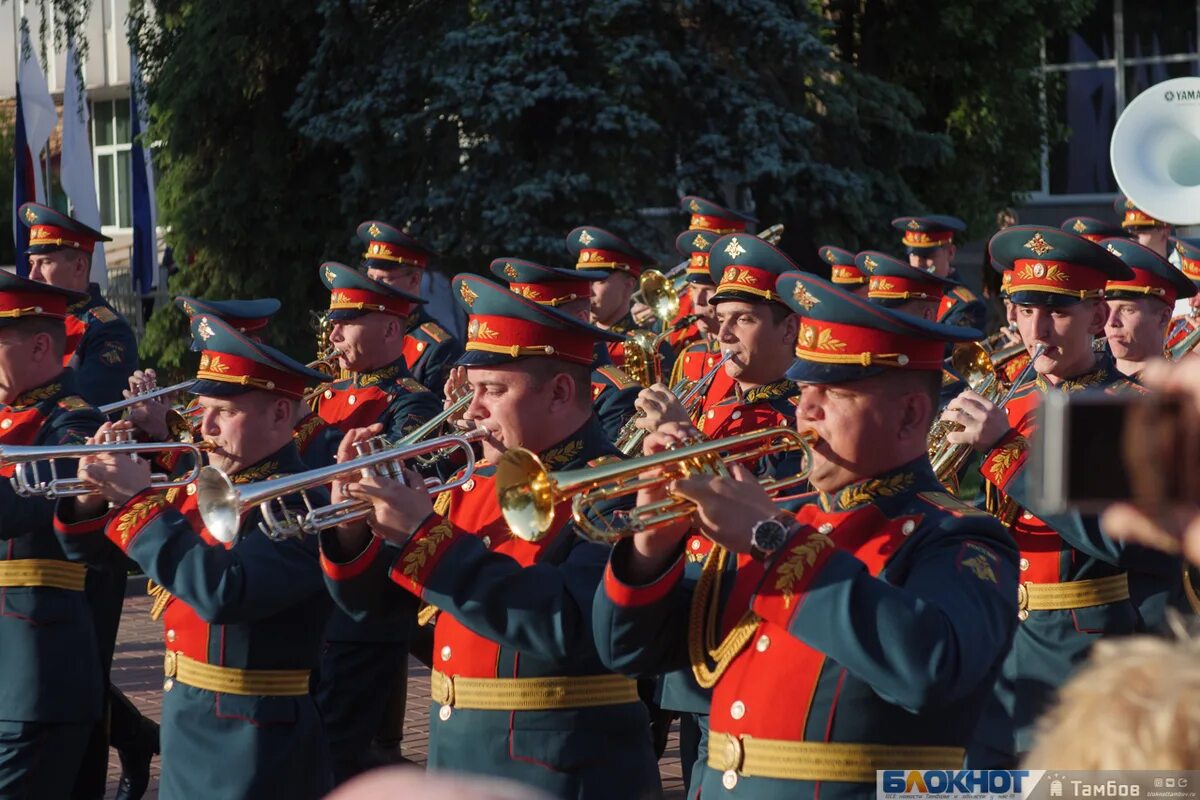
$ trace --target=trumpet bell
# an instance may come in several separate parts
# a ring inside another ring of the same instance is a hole
[[[236,538],[240,523],[240,500],[238,492],[231,480],[219,469],[212,466],[206,466],[200,472],[197,482],[198,509],[205,526],[214,539],[224,544],[229,544]]]
[[[1115,125],[1110,144],[1110,159],[1114,176],[1123,193],[1143,212],[1161,221],[1176,225],[1200,224],[1200,77],[1185,77],[1158,83],[1138,95],[1125,109]]]
[[[554,516],[554,494],[550,473],[535,454],[522,448],[514,448],[506,451],[497,462],[496,477],[499,505],[513,534],[524,541],[537,541],[549,528]]]
[[[656,318],[666,325],[678,314],[680,306],[679,294],[675,288],[672,281],[661,272],[656,270],[645,270],[639,281],[639,289],[645,304],[651,308]]]

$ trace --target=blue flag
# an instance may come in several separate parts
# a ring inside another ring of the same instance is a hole
[[[157,283],[158,268],[154,182],[150,154],[141,138],[147,126],[145,111],[144,92],[136,51],[135,42],[131,40],[131,72],[130,117],[132,136],[131,165],[132,177],[132,214],[133,236],[131,256],[131,275],[134,288],[143,294],[149,294]]]
[[[28,247],[29,229],[18,217],[19,208],[26,202],[35,201],[34,166],[26,139],[20,84],[16,91],[16,119],[14,143],[13,232],[17,273],[22,277],[28,277],[29,266],[26,254]]]

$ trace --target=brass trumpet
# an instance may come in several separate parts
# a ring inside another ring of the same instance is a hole
[[[14,466],[14,474],[10,480],[17,495],[23,497],[40,497],[52,500],[61,498],[93,495],[98,492],[78,477],[59,477],[55,464],[58,459],[78,459],[86,456],[105,454],[124,454],[136,456],[159,452],[188,451],[195,457],[193,468],[184,477],[172,480],[169,475],[151,474],[151,488],[160,490],[185,487],[201,474],[202,460],[200,454],[211,450],[213,446],[208,442],[192,443],[169,442],[159,443],[120,441],[93,444],[38,446],[0,446],[0,466]],[[51,479],[43,481],[37,473],[37,464],[47,461]]]
[[[361,520],[369,516],[371,505],[365,501],[351,500],[315,507],[305,492],[358,472],[380,474],[399,480],[401,463],[409,459],[453,449],[462,449],[466,458],[460,477],[446,483],[427,478],[425,485],[431,494],[447,491],[463,485],[472,478],[476,464],[472,444],[487,435],[479,429],[456,435],[438,437],[416,444],[393,446],[380,436],[357,444],[360,455],[349,461],[288,476],[239,485],[235,485],[223,471],[211,466],[201,469],[197,482],[198,509],[204,524],[214,538],[223,543],[230,543],[236,538],[242,516],[252,508],[259,507],[263,516],[260,528],[269,538],[278,540],[318,533],[324,529]],[[299,493],[306,507],[301,513],[286,508],[281,499]]]
[[[497,463],[496,480],[498,502],[513,535],[530,542],[541,540],[551,529],[557,505],[571,498],[573,520],[583,536],[592,541],[610,544],[623,537],[657,528],[689,517],[695,508],[689,501],[673,497],[626,511],[604,511],[601,504],[646,489],[660,488],[677,479],[700,475],[726,475],[728,465],[756,460],[769,454],[796,451],[804,452],[804,466],[798,474],[787,478],[759,480],[761,486],[773,495],[799,486],[807,479],[812,447],[818,439],[814,431],[798,432],[790,428],[778,427],[744,433],[721,439],[694,443],[648,456],[589,467],[551,473],[533,453],[520,447],[506,451]]]
[[[145,392],[136,394],[128,398],[98,407],[99,412],[106,415],[124,410],[138,403],[156,399],[189,389],[195,382],[194,378],[165,387],[155,388]]]
[[[718,372],[733,355],[731,351],[723,351],[720,360],[705,374],[694,383],[683,379],[671,389],[689,415],[693,416],[694,407],[698,405],[704,391]],[[644,415],[640,412],[628,420],[619,432],[614,445],[625,455],[632,455],[639,449],[648,431],[637,427],[635,422]]]
[[[955,369],[964,379],[971,390],[1003,409],[1008,403],[1017,389],[1027,380],[1035,361],[1044,353],[1046,346],[1042,343],[1037,345],[1028,364],[1013,383],[1008,386],[997,371],[993,361],[978,343],[966,342],[955,346],[951,361]],[[951,443],[945,438],[948,433],[963,429],[959,423],[940,419],[932,427],[929,436],[929,456],[935,475],[952,492],[958,491],[958,475],[972,450],[968,445]]]
[[[634,300],[648,306],[663,326],[667,326],[679,312],[680,304],[680,291],[668,276],[658,270],[646,269],[639,278],[639,288],[634,296]]]

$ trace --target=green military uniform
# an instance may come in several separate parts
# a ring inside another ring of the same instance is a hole
[[[163,492],[148,487],[104,516],[103,534],[95,533],[95,520],[74,520],[74,505],[60,502],[57,526],[63,544],[77,557],[103,561],[119,551],[138,562],[157,586],[153,616],[163,619],[166,654],[161,743],[162,767],[160,798],[190,798],[201,785],[207,798],[277,797],[318,798],[331,787],[329,761],[319,712],[308,690],[330,604],[322,585],[315,538],[269,539],[258,526],[263,517],[257,508],[244,516],[232,543],[215,540],[199,518],[196,492],[173,489]],[[192,335],[204,344],[194,391],[202,396],[229,397],[256,389],[299,400],[306,384],[322,376],[269,347],[254,342],[215,317],[201,314],[192,319]],[[284,447],[229,477],[237,485],[306,470],[290,440]]]
[[[7,479],[0,483],[0,633],[0,691],[0,798],[68,797],[84,761],[85,748],[103,707],[104,683],[96,626],[85,596],[86,570],[83,565],[69,563],[53,531],[54,502],[40,497],[20,497]],[[0,446],[79,444],[95,432],[104,419],[76,393],[72,371],[66,370],[47,383],[27,390],[7,405],[0,405]],[[79,302],[80,294],[0,273],[0,326],[11,327],[31,318],[66,319],[68,303]],[[57,461],[58,475],[74,475],[73,461]],[[38,469],[37,479],[49,480],[49,469]],[[5,467],[3,477],[12,477],[13,467]]]
[[[712,692],[708,750],[693,777],[692,797],[795,798],[874,798],[877,768],[957,768],[1014,630],[1016,556],[1009,538],[995,521],[944,493],[924,456],[829,493],[806,494],[792,502],[786,541],[771,553],[756,557],[712,547],[697,578],[687,576],[685,549],[657,578],[635,584],[628,577],[629,541],[615,546],[593,613],[598,647],[605,663],[627,674],[687,668]],[[805,320],[789,378],[801,384],[849,384],[895,368],[938,372],[943,343],[978,336],[980,332],[909,318],[873,305],[814,276],[792,273],[779,278],[776,290]]]
[[[1139,626],[1138,611],[1131,600],[1129,569],[1138,565],[1138,551],[1112,541],[1093,522],[1073,516],[1041,519],[1029,506],[1025,472],[1030,441],[1037,426],[1036,409],[1045,393],[1090,390],[1118,393],[1138,389],[1115,370],[1108,354],[1097,354],[1094,365],[1082,374],[1062,377],[1055,385],[1043,374],[1017,388],[1004,410],[1011,428],[984,456],[979,471],[986,482],[986,507],[1009,526],[1020,552],[1019,627],[972,747],[971,766],[1010,766],[1030,747],[1036,719],[1101,636],[1133,633]],[[1130,281],[1134,274],[1117,256],[1100,245],[1060,229],[1038,226],[1012,226],[995,235],[989,245],[995,269],[1014,272],[1008,287],[1011,302],[1019,306],[1061,308],[1102,297],[1107,281]]]
[[[565,798],[654,797],[661,791],[644,707],[638,700],[635,681],[608,674],[598,663],[591,626],[591,605],[608,549],[577,537],[567,514],[560,515],[552,533],[535,543],[513,537],[499,510],[493,465],[485,465],[461,488],[440,495],[435,511],[399,549],[374,538],[362,553],[342,553],[335,539],[322,537],[323,559],[331,591],[340,604],[356,614],[401,603],[415,608],[418,599],[440,610],[435,623],[429,768],[467,772],[518,780]],[[593,340],[615,337],[475,276],[458,276],[454,286],[471,314],[463,366],[487,367],[547,356],[580,364],[591,364]],[[616,454],[593,418],[540,455],[551,469],[573,468]]]

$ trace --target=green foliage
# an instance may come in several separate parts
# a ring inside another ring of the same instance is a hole
[[[139,25],[142,64],[147,76],[152,116],[150,138],[164,142],[155,152],[161,175],[158,191],[160,225],[167,226],[180,272],[172,279],[171,292],[213,298],[275,296],[284,301],[284,309],[273,329],[273,341],[305,358],[311,358],[313,339],[307,310],[328,303],[316,276],[316,267],[325,256],[347,257],[343,247],[354,226],[335,208],[335,186],[344,166],[341,153],[297,136],[286,124],[285,114],[317,42],[321,21],[308,0],[276,0],[246,3],[219,3],[177,0],[155,3],[155,25]],[[184,359],[189,341],[183,316],[172,311],[153,315],[140,347],[144,361],[177,368]]]
[[[929,171],[902,170],[905,181],[916,189],[927,210],[954,213],[968,220],[977,236],[991,232],[997,210],[1016,201],[1022,191],[1038,186],[1043,145],[1060,141],[1067,133],[1059,124],[1042,116],[1040,93],[1045,92],[1051,109],[1058,84],[1041,85],[1037,70],[1042,39],[1075,27],[1093,7],[1095,0],[956,0],[952,3],[891,0],[822,0],[819,6],[832,23],[826,34],[838,58],[866,74],[916,93],[925,105],[916,122],[921,129],[950,136],[954,154],[940,169]]]
[[[645,206],[673,206],[681,193],[702,193],[740,205],[753,196],[763,221],[816,222],[841,237],[869,237],[881,218],[918,202],[896,170],[931,168],[950,154],[946,137],[917,130],[911,121],[922,110],[912,94],[842,68],[818,35],[822,24],[804,1],[732,0],[723,3],[562,0],[477,0],[473,2],[385,4],[361,0],[326,0],[322,43],[290,117],[312,140],[345,148],[355,162],[339,184],[342,208],[349,216],[373,214],[404,224],[445,253],[444,268],[483,270],[489,259],[506,253],[562,262],[564,232],[583,222],[608,225],[670,259],[674,224],[654,232],[636,214]]]

